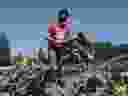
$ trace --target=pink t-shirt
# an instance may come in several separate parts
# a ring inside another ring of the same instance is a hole
[[[67,17],[66,23],[65,21],[64,24],[66,24],[65,28],[64,29],[59,27],[59,25],[57,24],[49,24],[48,27],[48,36],[52,36],[51,37],[55,39],[53,40],[49,40],[48,43],[49,41],[48,45],[49,47],[52,46],[59,47],[63,47],[64,40],[64,36],[65,32],[71,32],[71,29],[72,17]]]
[[[63,46],[64,38],[65,29],[60,28],[58,25],[52,24],[53,25],[49,25],[48,28],[48,32],[49,36],[50,36],[55,40],[49,40],[48,43],[50,44],[48,44],[50,48],[51,45],[57,47],[62,47]]]

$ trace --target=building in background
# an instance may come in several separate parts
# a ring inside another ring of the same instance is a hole
[[[9,42],[6,32],[0,32],[0,48],[9,48]]]
[[[0,32],[0,66],[5,66],[10,65],[10,55],[11,57],[10,52],[10,43],[7,36],[6,32]]]

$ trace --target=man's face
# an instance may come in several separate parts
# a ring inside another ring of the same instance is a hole
[[[72,17],[70,15],[69,17],[65,17],[67,18],[65,22],[63,23],[66,24],[66,28],[71,28],[72,21]]]

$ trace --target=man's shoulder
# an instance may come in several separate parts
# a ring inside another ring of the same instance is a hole
[[[56,25],[54,24],[49,24],[48,27],[48,32],[55,32],[56,30]]]
[[[63,28],[62,28],[57,24],[49,24],[48,27],[48,31],[50,32],[54,31],[55,32],[65,32],[67,31]]]

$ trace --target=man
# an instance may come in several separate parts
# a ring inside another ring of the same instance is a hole
[[[70,32],[71,30],[70,31],[71,20],[71,16],[69,12],[68,13],[68,9],[63,9],[59,11],[58,14],[58,20],[57,24],[53,23],[55,24],[49,24],[48,27],[48,35],[50,42],[49,43],[49,47],[53,47],[54,44],[54,47],[64,47],[62,45],[64,41],[64,38],[65,32]]]
[[[54,49],[56,52],[57,57],[57,61],[58,61],[63,53],[64,42],[64,38],[65,32],[71,31],[70,30],[69,24],[70,26],[71,22],[71,19],[70,21],[71,17],[71,16],[68,10],[69,9],[63,8],[65,9],[61,9],[58,13],[58,20],[57,24],[49,24],[48,27],[48,39],[49,37],[48,43],[48,47]]]

